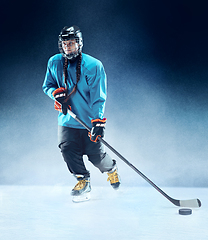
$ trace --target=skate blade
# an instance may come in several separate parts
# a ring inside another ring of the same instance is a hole
[[[72,197],[72,201],[76,203],[83,202],[90,200],[90,192],[86,193],[84,193],[80,195],[76,196],[74,196]]]

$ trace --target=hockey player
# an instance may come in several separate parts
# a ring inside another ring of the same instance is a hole
[[[64,27],[61,31],[58,38],[58,44],[60,53],[53,56],[49,59],[43,87],[43,91],[51,98],[55,101],[54,104],[55,109],[59,111],[58,120],[58,137],[59,145],[63,158],[66,163],[69,170],[76,178],[78,182],[72,190],[71,195],[75,198],[81,196],[80,199],[88,200],[91,189],[90,180],[90,172],[87,170],[83,161],[83,155],[87,155],[89,161],[103,173],[107,172],[108,176],[108,180],[114,189],[118,189],[120,184],[119,177],[117,171],[116,162],[105,152],[103,144],[98,140],[98,136],[104,137],[104,131],[106,122],[106,118],[103,117],[104,113],[106,98],[106,75],[102,63],[98,60],[86,54],[82,53],[83,42],[81,30],[76,26]],[[92,129],[90,133],[67,113],[67,108],[71,109],[87,126]]]

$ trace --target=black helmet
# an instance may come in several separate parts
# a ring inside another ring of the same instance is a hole
[[[69,27],[65,26],[61,31],[58,38],[58,45],[60,53],[65,57],[71,60],[75,58],[80,54],[82,50],[83,44],[82,34],[78,26],[72,25],[74,26]],[[78,44],[78,48],[75,52],[68,54],[65,53],[62,47],[62,41],[72,40],[70,39],[75,39],[77,44]]]

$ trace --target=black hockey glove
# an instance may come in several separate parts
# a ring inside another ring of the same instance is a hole
[[[97,142],[98,138],[99,137],[103,138],[104,136],[104,132],[105,126],[107,119],[105,118],[101,119],[103,120],[99,119],[95,119],[91,120],[92,126],[91,132],[89,132],[89,136],[91,141],[96,142]]]
[[[70,108],[71,111],[71,108],[69,104],[66,100],[66,89],[62,87],[57,89],[52,93],[55,99],[55,101],[54,106],[55,110],[62,112],[65,116],[67,113],[67,108]]]

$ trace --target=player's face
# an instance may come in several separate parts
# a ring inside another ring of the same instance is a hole
[[[71,39],[73,40],[62,41],[62,47],[65,53],[66,54],[70,54],[77,51],[78,49],[78,42],[77,44],[75,39]]]

